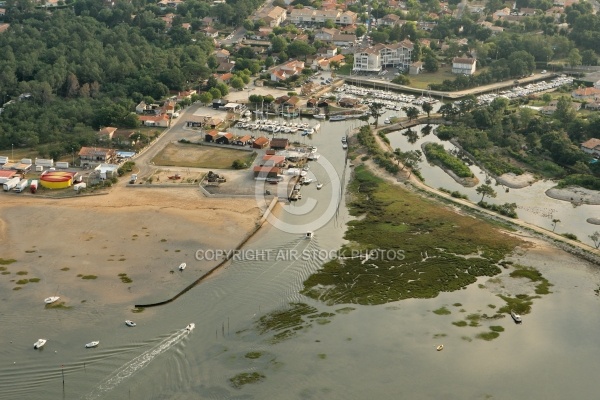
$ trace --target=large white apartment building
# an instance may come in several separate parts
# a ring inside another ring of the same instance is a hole
[[[401,42],[392,44],[379,44],[359,50],[354,53],[354,59],[353,72],[377,72],[386,67],[392,67],[407,70],[412,63],[411,59],[413,47],[413,43],[407,40]]]
[[[339,25],[350,25],[355,23],[357,19],[357,14],[351,11],[327,10],[316,10],[304,8],[302,9],[293,9],[288,18],[289,21],[294,24],[313,23],[325,23],[328,19]]]

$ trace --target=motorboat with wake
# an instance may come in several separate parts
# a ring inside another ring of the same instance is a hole
[[[319,183],[316,184],[317,191],[318,190],[320,190],[323,186],[323,184],[319,182]]]
[[[179,268],[178,266],[179,271],[183,271],[186,267],[186,263],[181,263],[183,264],[180,264]]]
[[[98,341],[93,341],[91,342],[90,342],[86,344],[85,343],[85,348],[94,348],[98,346],[100,342]]]
[[[130,320],[126,320],[125,323],[128,327],[135,327],[136,325],[136,323]]]
[[[52,296],[47,298],[43,301],[47,304],[51,304],[55,302],[61,298],[58,296]]]
[[[46,344],[47,340],[45,339],[38,339],[34,344],[34,349],[39,349],[43,347]]]
[[[193,323],[191,323],[186,326],[185,330],[189,332],[193,331],[194,327],[195,329],[195,324]]]
[[[310,231],[307,231],[305,235],[305,238],[309,240],[311,240],[314,236],[314,232]]]
[[[442,349],[444,348],[443,344],[441,344],[437,346],[436,349],[438,351],[444,350]]]

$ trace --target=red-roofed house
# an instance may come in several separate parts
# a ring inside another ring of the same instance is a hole
[[[264,149],[264,148],[269,146],[270,142],[270,140],[266,137],[259,137],[253,142],[252,147],[258,149]]]
[[[572,97],[577,100],[583,100],[593,98],[599,96],[600,98],[600,89],[599,89],[592,87],[587,87],[585,88],[581,88],[573,91],[571,94]]]
[[[110,140],[112,139],[114,134],[117,129],[116,127],[103,127],[98,133],[98,135],[99,139]]]
[[[256,179],[260,179],[265,180],[269,178],[276,178],[282,173],[282,169],[278,167],[265,167],[255,166],[253,170],[255,180]]]
[[[276,82],[284,80],[292,76],[301,74],[305,66],[303,61],[293,60],[274,68],[271,72],[271,80]]]
[[[216,130],[210,130],[205,133],[205,142],[215,142],[219,135],[219,132]]]
[[[227,132],[219,132],[219,134],[215,141],[215,143],[220,144],[232,144],[234,137],[235,136],[231,133]]]
[[[595,156],[600,156],[600,139],[594,138],[593,138],[581,144],[581,150],[586,153],[591,154]]]
[[[166,114],[162,114],[160,115],[138,115],[138,119],[141,121],[144,126],[157,127],[170,127],[170,117]]]

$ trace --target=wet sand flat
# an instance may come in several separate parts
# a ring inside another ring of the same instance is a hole
[[[232,249],[254,228],[260,215],[255,203],[246,200],[208,199],[202,196],[196,188],[160,189],[138,188],[115,188],[107,195],[61,200],[54,200],[8,196],[0,206],[0,234],[4,235],[0,258],[18,260],[6,266],[5,274],[0,276],[0,285],[7,298],[39,297],[41,302],[45,297],[57,294],[68,306],[88,300],[108,304],[134,303],[140,300],[156,299],[161,300],[174,294],[217,264],[219,260],[195,261],[195,252],[200,249]],[[40,277],[40,282],[19,285],[15,281]],[[185,271],[179,272],[176,267],[183,262],[188,263]],[[133,282],[122,282],[118,274],[125,274]],[[95,279],[81,279],[94,274]],[[26,276],[16,274],[20,271],[27,272]]]

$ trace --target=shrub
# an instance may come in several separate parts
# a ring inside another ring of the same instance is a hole
[[[422,147],[426,156],[431,162],[437,161],[460,177],[464,178],[473,177],[473,174],[466,164],[458,158],[448,153],[441,144],[435,143],[429,143]]]

